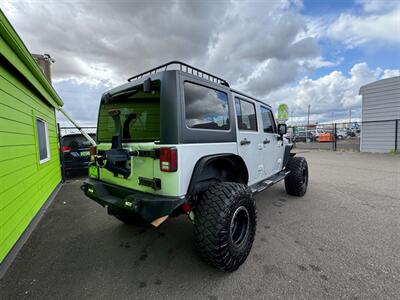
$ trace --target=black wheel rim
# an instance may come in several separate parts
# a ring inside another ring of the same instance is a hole
[[[245,240],[246,239],[249,228],[250,220],[248,211],[246,207],[242,206],[239,206],[235,211],[231,220],[230,231],[232,242],[234,246],[239,247]]]

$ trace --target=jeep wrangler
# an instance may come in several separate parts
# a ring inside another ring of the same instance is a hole
[[[256,208],[253,195],[284,179],[287,193],[296,196],[303,196],[306,192],[308,181],[308,167],[305,158],[295,156],[291,151],[292,147],[283,136],[286,132],[286,124],[276,125],[270,106],[252,97],[231,88],[225,80],[184,63],[173,61],[130,78],[127,83],[103,94],[100,103],[97,132],[97,146],[91,149],[92,162],[89,168],[89,177],[82,186],[85,195],[106,208],[108,213],[124,223],[138,225],[150,223],[157,227],[169,217],[187,214],[192,222],[195,248],[203,260],[226,272],[234,271],[245,261],[252,247],[256,230]]]

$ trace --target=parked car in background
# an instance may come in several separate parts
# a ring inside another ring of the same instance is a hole
[[[88,166],[90,162],[90,142],[81,134],[70,134],[64,135],[61,139],[61,155],[62,163],[64,174],[69,175],[75,171],[82,171],[87,170]],[[90,138],[96,139],[96,134],[89,134]]]
[[[306,134],[306,131],[299,131],[295,132],[293,139],[294,142],[315,142],[317,138],[317,136],[315,132],[313,131],[308,131]]]
[[[360,130],[355,128],[347,128],[347,135],[350,137],[356,137],[359,132],[360,134]]]
[[[315,129],[315,134],[317,138],[318,138],[321,133],[325,133],[326,132],[322,129],[317,129],[319,128]]]
[[[336,138],[340,140],[342,140],[348,137],[349,136],[348,131],[346,128],[338,128],[336,131]]]
[[[323,133],[319,134],[318,139],[317,137],[317,142],[333,142],[334,140],[334,134],[332,132],[326,131]]]

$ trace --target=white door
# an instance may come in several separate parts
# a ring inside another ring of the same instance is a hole
[[[261,138],[257,124],[256,106],[254,102],[249,100],[244,100],[244,99],[235,97],[235,107],[237,119],[238,135],[237,133],[238,152],[245,162],[249,175],[249,180],[248,185],[251,185],[264,178],[264,174],[262,156],[262,152],[263,148],[261,142]]]
[[[263,151],[262,156],[263,158],[264,170],[266,177],[269,177],[280,171],[282,169],[283,157],[283,143],[279,140],[279,136],[276,130],[276,124],[272,113],[270,109],[260,104],[261,117],[262,125],[261,131],[262,130],[261,136],[262,136]]]

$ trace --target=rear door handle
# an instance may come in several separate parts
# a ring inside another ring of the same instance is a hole
[[[263,144],[267,144],[270,143],[270,140],[266,138],[263,142]]]
[[[250,142],[252,141],[248,141],[247,139],[242,140],[240,141],[240,145],[244,145],[252,143]]]

